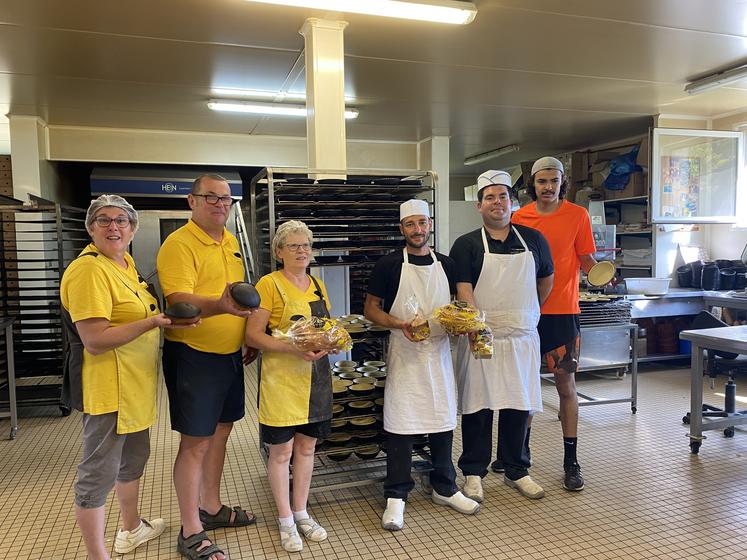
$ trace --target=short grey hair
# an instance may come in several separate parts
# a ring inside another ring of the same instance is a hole
[[[199,176],[194,180],[192,185],[191,194],[197,194],[200,192],[200,188],[201,182],[205,179],[212,179],[212,180],[224,182],[228,185],[228,180],[224,177],[218,174],[204,174]]]
[[[125,211],[129,218],[133,234],[137,231],[139,224],[138,214],[131,204],[126,201],[123,197],[117,195],[103,194],[91,202],[87,211],[86,216],[85,223],[87,231],[91,234],[93,223],[99,210],[106,207],[114,207],[119,208]]]
[[[310,244],[313,244],[313,233],[304,222],[297,220],[291,220],[280,225],[277,229],[272,241],[272,251],[273,257],[277,258],[277,251],[284,246],[289,235],[300,233],[306,235]]]

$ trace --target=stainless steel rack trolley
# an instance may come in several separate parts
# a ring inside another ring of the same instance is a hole
[[[430,171],[330,170],[287,168],[265,168],[252,179],[250,189],[250,209],[253,252],[260,275],[275,271],[277,264],[271,254],[270,243],[278,226],[287,220],[298,219],[306,223],[314,234],[314,259],[311,265],[315,275],[320,275],[330,291],[334,316],[344,316],[356,326],[350,330],[354,343],[352,357],[359,369],[368,361],[381,362],[386,353],[387,330],[367,324],[362,315],[368,278],[378,257],[404,245],[399,229],[399,205],[412,197],[429,201],[435,226],[436,176]],[[333,401],[335,415],[330,439],[319,444],[316,454],[312,491],[364,485],[383,480],[385,469],[382,423],[383,382],[372,395],[354,396],[348,391],[336,391]],[[425,439],[415,445],[413,471],[422,475],[432,469]],[[335,372],[335,376],[345,373],[364,375],[371,372],[357,372],[354,367],[352,372]],[[386,372],[374,367],[378,372],[377,380],[384,381]],[[262,453],[266,460],[267,452],[263,447]]]
[[[626,373],[630,371],[631,390],[630,397],[620,398],[608,398],[594,397],[577,391],[580,406],[586,406],[606,404],[629,403],[633,414],[637,412],[638,359],[635,346],[639,327],[631,321],[631,302],[621,296],[599,296],[580,300],[580,321],[581,343],[578,372],[616,370],[618,379],[623,379]],[[542,372],[542,377],[544,381],[553,382],[552,374]]]
[[[0,316],[14,318],[12,357],[15,363],[17,401],[18,407],[43,406],[58,406],[63,415],[68,415],[71,410],[60,403],[61,379],[63,366],[64,340],[60,308],[59,285],[64,269],[90,241],[85,228],[85,210],[69,207],[32,196],[27,204],[8,197],[0,197],[0,237],[3,245],[0,254]],[[10,354],[2,351],[2,361],[8,361]]]

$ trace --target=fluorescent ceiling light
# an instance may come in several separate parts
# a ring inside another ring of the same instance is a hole
[[[212,88],[212,94],[219,96],[254,99],[272,100],[280,103],[284,100],[288,100],[305,102],[306,98],[305,92],[275,91],[258,90],[223,88]],[[345,95],[345,102],[355,102],[355,97]]]
[[[341,12],[381,16],[451,24],[467,24],[474,20],[478,9],[473,2],[465,2],[453,0],[423,0],[413,1],[391,0],[248,0],[251,1],[284,6],[301,7]]]
[[[685,86],[684,91],[690,95],[694,95],[706,91],[718,88],[747,78],[747,65],[743,65],[738,67],[726,70],[692,81]]]
[[[464,163],[466,166],[478,164],[518,150],[520,149],[518,144],[512,144],[486,152],[478,154],[465,158]]]
[[[223,100],[212,100],[207,103],[209,108],[216,111],[233,112],[267,115],[294,116],[304,117],[308,114],[306,107],[301,105],[262,103],[258,102],[247,102]],[[357,109],[346,108],[344,113],[346,119],[356,119],[359,113]]]

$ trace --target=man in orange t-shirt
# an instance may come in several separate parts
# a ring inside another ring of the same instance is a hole
[[[548,241],[555,267],[555,278],[552,291],[542,306],[538,330],[540,337],[540,351],[546,360],[548,369],[553,373],[560,402],[560,417],[564,441],[564,489],[578,492],[584,488],[584,482],[576,456],[578,419],[579,411],[575,382],[580,347],[579,304],[579,268],[587,272],[596,262],[593,256],[595,248],[589,215],[585,209],[566,200],[567,181],[562,163],[554,157],[543,157],[536,161],[532,168],[527,190],[534,202],[523,207],[513,214],[512,222],[539,230]],[[528,447],[529,431],[525,447]]]

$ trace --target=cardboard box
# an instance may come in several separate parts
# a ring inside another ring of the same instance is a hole
[[[589,178],[589,152],[574,152],[571,157],[571,163],[570,178],[575,183],[587,181]]]
[[[636,164],[641,166],[647,169],[649,165],[649,137],[647,134],[642,140],[640,144],[639,151],[636,161]]]
[[[647,181],[647,175],[641,172],[636,172],[631,174],[628,182],[624,189],[622,190],[613,191],[607,190],[607,198],[619,199],[624,198],[628,198],[647,195],[648,194]]]

